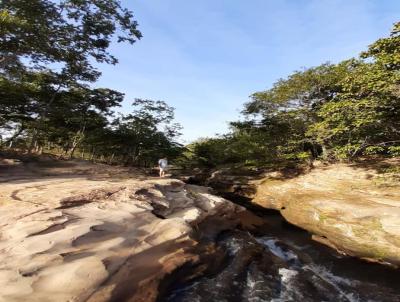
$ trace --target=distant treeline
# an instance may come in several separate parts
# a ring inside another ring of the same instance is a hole
[[[271,89],[254,93],[251,97],[251,101],[244,105],[244,120],[231,123],[231,133],[219,137],[200,140],[190,145],[184,159],[208,166],[231,163],[246,163],[250,165],[280,160],[300,160],[318,158],[333,160],[345,159],[349,160],[368,155],[400,156],[400,23],[396,23],[389,37],[379,39],[357,57],[335,64],[326,63],[316,67],[295,72],[286,78],[278,80]]]
[[[68,157],[78,156],[88,159],[96,159],[111,163],[146,165],[153,163],[161,156],[176,156],[181,150],[181,146],[174,141],[179,134],[180,126],[174,122],[174,110],[164,102],[138,99],[133,101],[131,114],[117,115],[114,111],[121,103],[124,97],[123,93],[105,88],[91,88],[101,74],[92,64],[97,63],[117,64],[117,59],[108,51],[111,41],[125,42],[132,44],[142,36],[133,17],[132,12],[122,7],[118,0],[82,0],[78,1],[66,0],[57,1],[43,0],[2,0],[0,4],[0,37],[1,41],[0,66],[0,138],[1,148],[12,148],[31,153],[52,152]]]

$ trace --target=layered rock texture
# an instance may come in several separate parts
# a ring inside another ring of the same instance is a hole
[[[153,301],[157,298],[160,281],[167,275],[186,263],[196,263],[199,259],[193,251],[198,244],[198,225],[206,219],[223,219],[224,223],[215,223],[213,231],[217,232],[228,226],[227,221],[235,225],[238,215],[243,209],[221,198],[211,195],[206,188],[185,184],[176,180],[146,177],[137,171],[90,164],[83,162],[67,163],[60,165],[50,161],[43,167],[43,163],[27,165],[3,161],[0,170],[1,175],[0,192],[0,288],[0,301]]]
[[[254,183],[258,190],[252,201],[264,207],[280,210],[285,219],[291,223],[309,231],[314,234],[315,239],[331,246],[347,254],[359,257],[400,266],[400,201],[399,160],[380,162],[368,162],[352,165],[340,164],[317,167],[309,173],[288,179],[278,173],[270,173],[261,181]]]

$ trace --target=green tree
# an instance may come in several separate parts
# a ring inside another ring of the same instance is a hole
[[[320,66],[295,72],[286,79],[281,79],[275,83],[271,89],[253,94],[249,103],[245,104],[244,113],[247,118],[253,121],[251,127],[246,127],[259,142],[263,142],[258,148],[265,153],[264,159],[267,153],[270,158],[288,158],[305,157],[304,152],[308,150],[315,158],[318,154],[322,143],[311,132],[307,132],[308,127],[319,121],[318,111],[323,105],[332,101],[344,89],[341,80],[347,73],[349,66],[349,60],[337,65],[327,63]],[[239,130],[244,131],[243,126]]]
[[[400,57],[399,53],[400,49],[400,23],[396,23],[390,37],[380,39],[371,45],[367,51],[360,55],[365,61],[353,62],[350,70],[342,80],[343,91],[335,97],[334,101],[324,104],[318,114],[321,120],[311,127],[309,133],[315,134],[320,142],[330,147],[339,158],[353,158],[364,153],[386,153],[390,147],[394,147],[400,143]]]
[[[174,109],[162,101],[136,99],[133,103],[133,110],[131,114],[123,115],[117,118],[101,133],[96,134],[100,137],[90,138],[83,143],[89,145],[85,148],[91,149],[98,154],[100,154],[117,159],[127,165],[138,165],[147,166],[155,162],[159,158],[165,156],[172,158],[176,157],[181,151],[182,147],[175,139],[179,137],[181,128],[178,123],[174,123]]]
[[[58,72],[64,81],[71,79],[89,81],[93,81],[100,75],[93,66],[93,61],[115,64],[118,60],[107,51],[114,36],[120,42],[133,43],[142,36],[137,27],[137,23],[133,18],[132,12],[122,7],[119,1],[115,0],[62,0],[58,1],[42,0],[2,0],[0,4],[0,16],[1,28],[0,32],[2,69],[12,75],[15,68],[23,66],[40,70],[48,68],[48,64],[56,64]]]
[[[353,159],[359,156],[377,153],[386,154],[399,154],[400,147],[400,23],[396,23],[390,36],[376,41],[358,58],[348,60],[335,64],[327,64],[295,72],[284,79],[278,80],[271,89],[254,93],[244,107],[244,121],[231,123],[232,129],[229,134],[219,138],[200,141],[189,147],[194,153],[194,157],[208,165],[229,163],[263,163],[280,160],[302,160],[322,156],[335,159]]]
[[[0,127],[3,132],[12,132],[11,136],[2,145],[10,143],[20,135],[26,135],[30,150],[43,148],[43,143],[48,142],[51,137],[72,138],[61,143],[66,146],[73,146],[81,140],[88,128],[87,116],[102,115],[122,100],[122,94],[110,90],[90,89],[84,83],[96,81],[100,74],[94,67],[94,62],[116,64],[118,60],[108,51],[111,41],[134,43],[141,35],[137,28],[137,23],[133,18],[132,12],[122,7],[118,0],[63,0],[59,1],[41,0],[24,1],[20,0],[5,0],[0,2],[0,39],[2,46],[0,52]],[[76,146],[70,150],[71,155]]]

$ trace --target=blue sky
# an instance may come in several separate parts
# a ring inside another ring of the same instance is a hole
[[[377,38],[388,35],[393,23],[400,20],[400,0],[193,0],[122,0],[123,5],[133,10],[144,37],[132,46],[125,44],[114,44],[111,51],[119,58],[119,64],[115,66],[100,65],[99,69],[104,73],[97,85],[125,92],[126,98],[120,112],[130,112],[131,99],[144,98],[165,101],[176,109],[176,119],[184,126],[182,141],[188,142],[200,137],[205,137],[227,132],[229,121],[238,119],[242,106],[254,92],[270,88],[275,81],[303,67],[315,66],[327,61],[335,62],[355,56]]]

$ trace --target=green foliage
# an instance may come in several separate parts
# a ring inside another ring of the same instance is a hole
[[[400,156],[400,146],[390,146],[388,149],[389,154],[393,156]]]
[[[400,139],[400,23],[396,23],[390,37],[380,39],[371,45],[359,58],[347,60],[336,64],[327,64],[295,72],[284,79],[278,80],[271,89],[252,94],[250,102],[245,104],[243,112],[245,121],[231,123],[232,129],[230,134],[220,138],[198,141],[193,151],[200,162],[223,164],[228,162],[237,163],[264,163],[282,160],[303,161],[318,157],[330,159],[353,159],[359,156],[376,154],[398,156]]]
[[[181,146],[173,140],[180,135],[180,125],[173,123],[174,115],[173,108],[167,105],[165,102],[148,100],[136,99],[133,103],[134,108],[133,113],[118,118],[114,120],[108,134],[108,139],[105,139],[106,145],[102,147],[105,149],[107,154],[121,154],[122,160],[125,164],[137,164],[141,162],[148,163],[154,162],[158,159],[165,156],[172,158],[176,157],[181,151]]]
[[[124,99],[123,93],[105,88],[91,88],[87,83],[96,81],[100,74],[94,67],[94,63],[116,64],[117,60],[109,51],[110,43],[115,40],[132,44],[141,37],[131,11],[123,8],[118,0],[63,0],[59,1],[41,0],[24,1],[20,0],[5,0],[0,2],[0,37],[2,45],[0,60],[0,133],[5,137],[1,142],[1,147],[10,146],[31,152],[52,151],[56,150],[71,158],[78,149],[82,157],[86,158],[106,160],[110,163],[121,163],[139,165],[149,165],[162,156],[176,157],[181,151],[181,146],[174,141],[179,136],[180,126],[173,122],[175,111],[164,102],[138,99],[133,102],[132,113],[117,117],[113,112]]]
[[[375,59],[375,62],[383,67],[388,70],[399,70],[400,66],[400,55],[399,51],[400,45],[400,22],[395,24],[389,37],[378,39],[376,42],[369,46],[369,49],[361,54],[362,58],[367,58],[371,57]]]
[[[59,1],[43,0],[3,0],[0,2],[1,40],[2,44],[1,55],[4,61],[3,68],[9,72],[14,71],[13,67],[26,65],[37,70],[45,69],[49,63],[57,63],[61,66],[59,74],[65,80],[73,79],[95,81],[99,74],[92,65],[93,61],[115,64],[117,60],[108,50],[111,41],[114,37],[119,42],[133,43],[142,36],[137,29],[137,23],[133,18],[132,12],[122,7],[118,0],[63,0]],[[29,63],[21,63],[22,58]]]
[[[385,148],[381,146],[368,146],[370,147],[366,147],[364,151],[364,154],[369,155],[377,154],[382,153],[386,152],[385,151]]]

